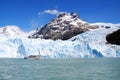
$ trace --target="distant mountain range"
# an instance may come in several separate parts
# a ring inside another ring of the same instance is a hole
[[[38,29],[30,32],[30,33],[23,32],[19,27],[10,25],[0,28],[0,57],[3,58],[17,58],[26,56],[31,55],[38,55],[40,51],[41,58],[86,58],[105,57],[120,57],[120,48],[119,44],[120,38],[120,24],[104,23],[88,23],[84,21],[81,20],[79,16],[75,13],[62,13],[60,15],[44,26],[42,27],[38,27]]]

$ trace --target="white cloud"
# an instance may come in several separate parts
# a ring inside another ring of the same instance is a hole
[[[51,10],[49,9],[47,10],[42,11],[44,12],[39,12],[38,15],[45,14],[56,15],[60,15],[58,14],[63,13],[55,9]]]
[[[59,11],[57,10],[45,10],[44,13],[47,13],[53,15],[58,15],[59,13]]]

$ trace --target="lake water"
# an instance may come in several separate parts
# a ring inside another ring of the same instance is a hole
[[[120,80],[120,58],[96,58],[94,59],[49,59],[37,60],[33,60],[15,59],[0,59],[0,80]]]

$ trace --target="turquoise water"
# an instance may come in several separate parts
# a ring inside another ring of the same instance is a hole
[[[0,59],[0,80],[120,80],[120,58],[99,58],[97,59],[49,59],[37,60],[33,60],[15,59]]]

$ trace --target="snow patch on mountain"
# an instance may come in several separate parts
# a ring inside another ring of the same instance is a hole
[[[18,26],[14,25],[6,25],[8,26],[0,27],[0,34],[4,35],[13,36],[27,36],[27,33],[23,32]]]

